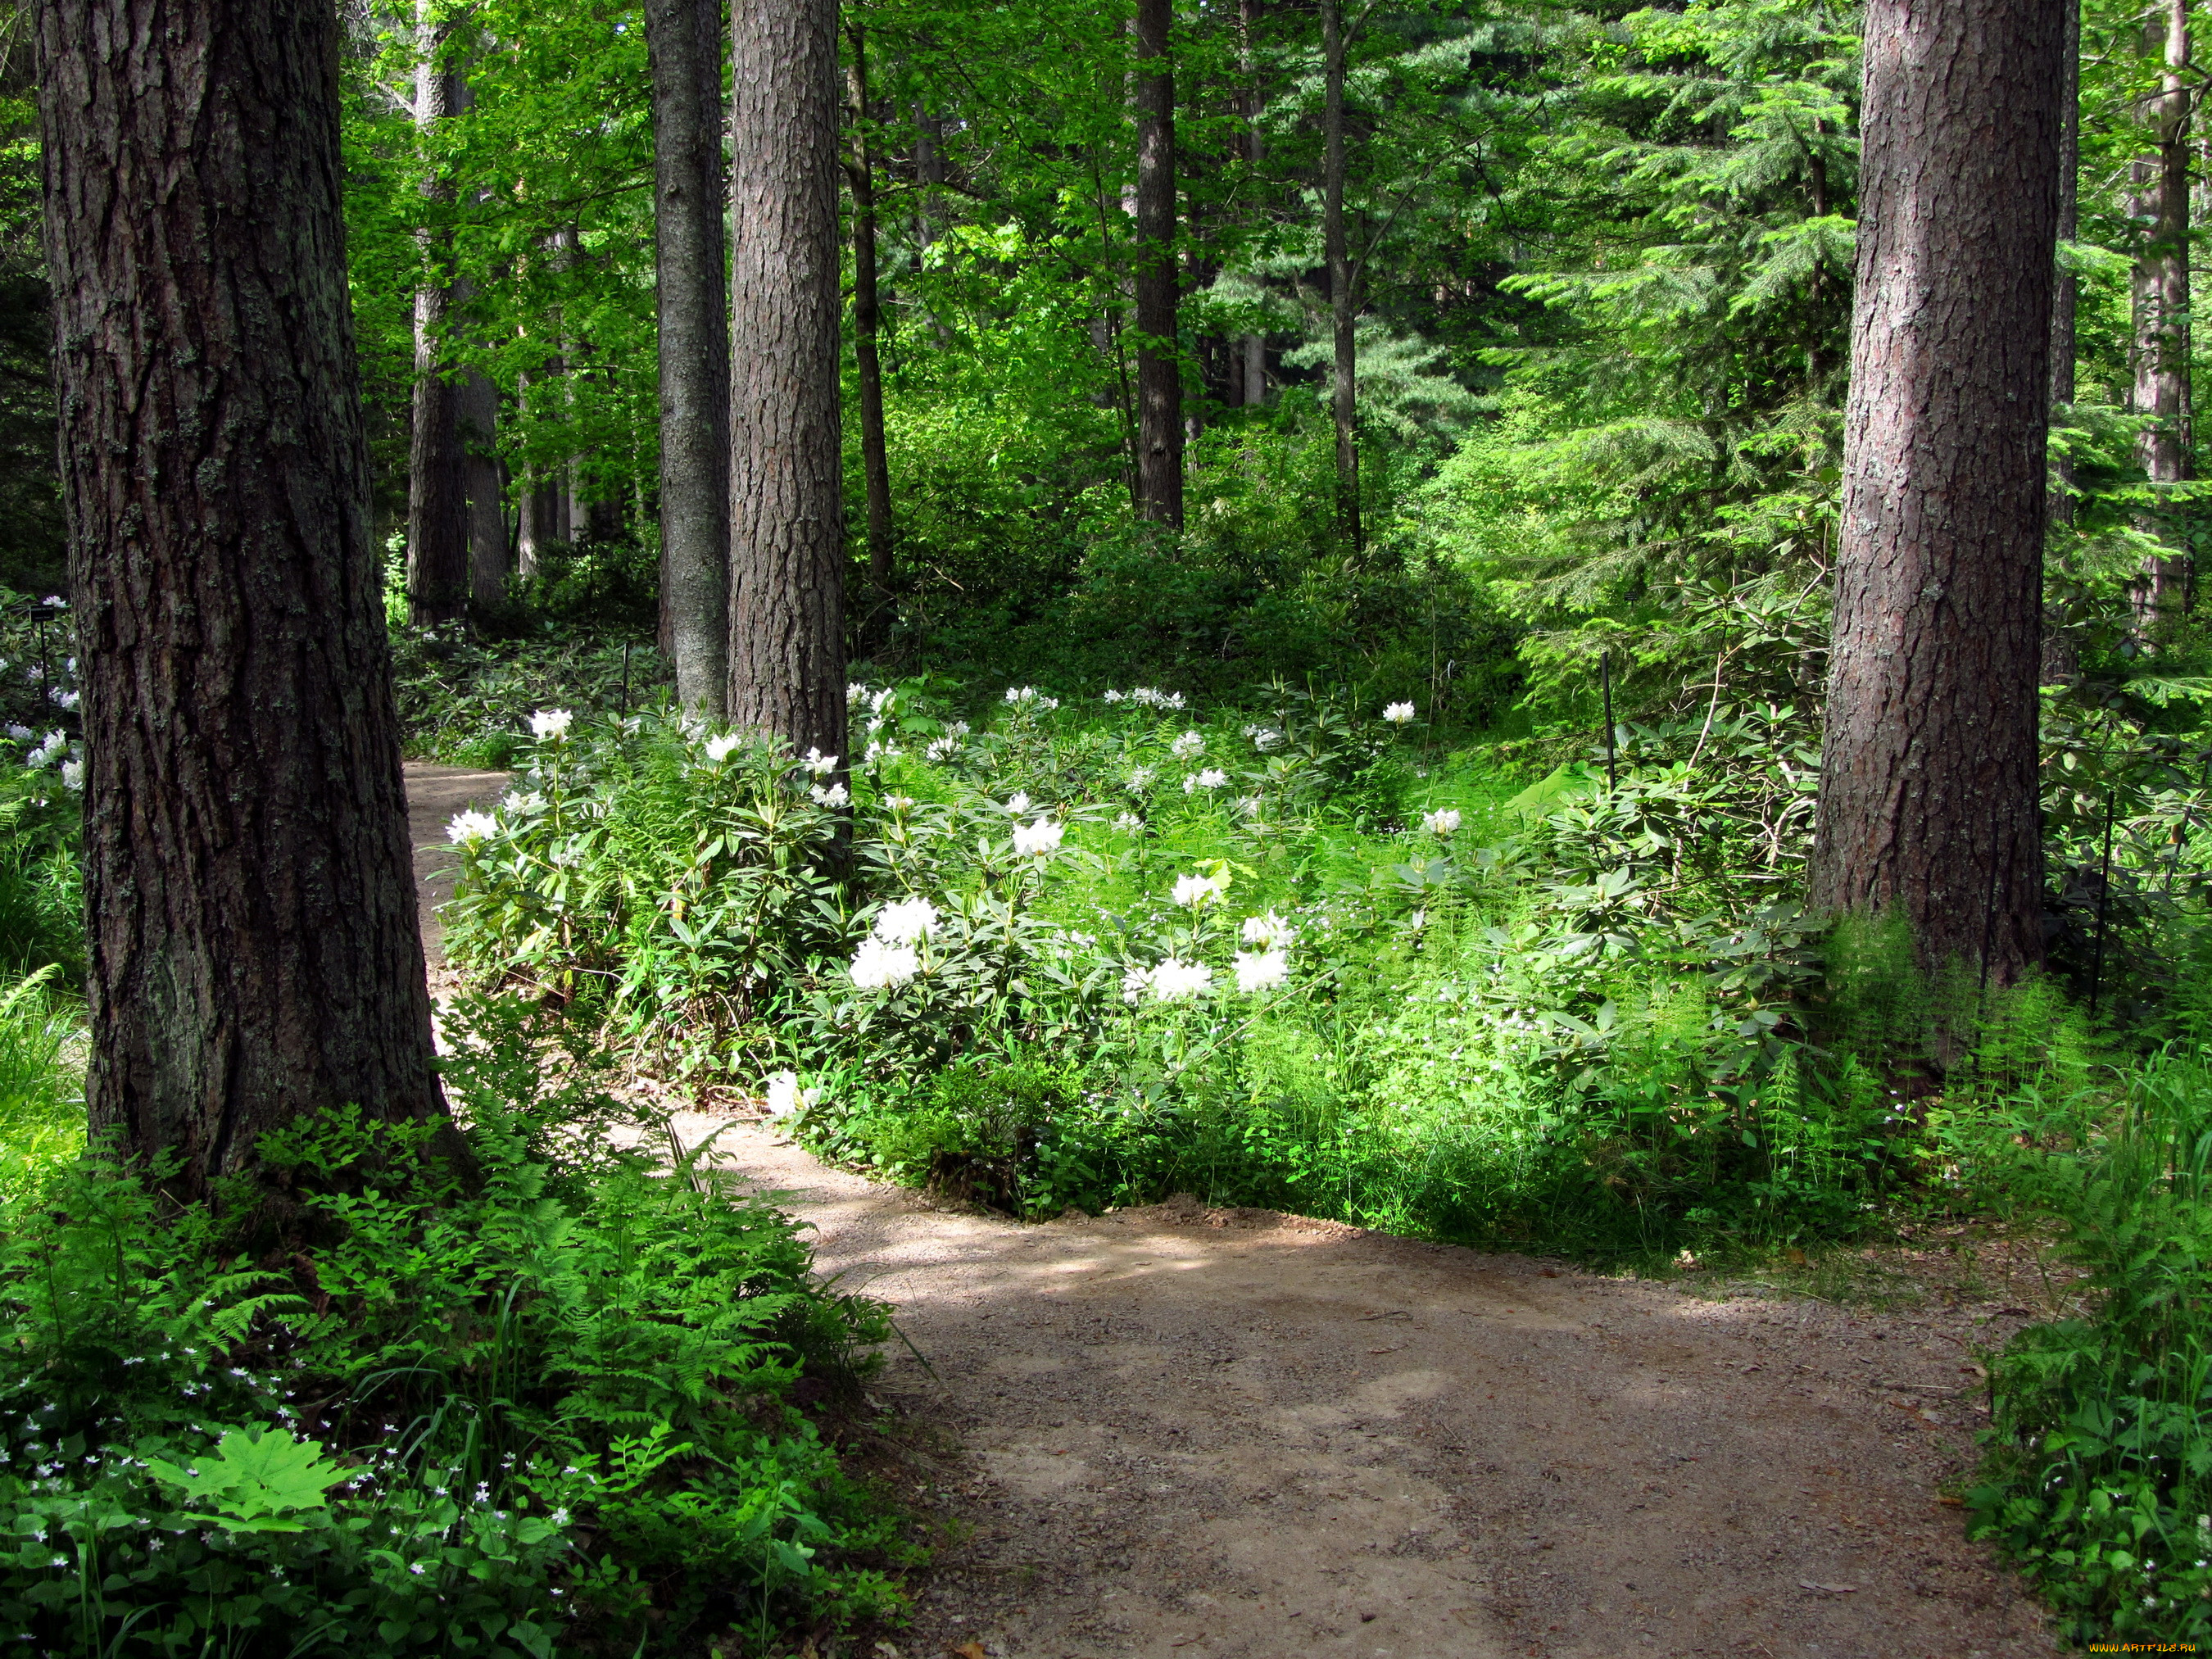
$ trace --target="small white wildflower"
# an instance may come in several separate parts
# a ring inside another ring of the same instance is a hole
[[[1005,690],[1003,700],[1008,705],[1018,706],[1034,701],[1038,695],[1034,687],[1009,688]]]
[[[868,688],[863,684],[857,682],[849,682],[845,689],[848,704],[864,699],[868,695]]]
[[[926,758],[933,763],[942,763],[957,755],[961,747],[958,739],[948,736],[937,738],[927,744],[925,750]]]
[[[894,703],[896,696],[896,688],[887,687],[871,693],[869,699],[869,704],[872,714],[881,715]]]
[[[1196,731],[1188,731],[1176,737],[1170,746],[1171,752],[1177,759],[1190,759],[1202,753],[1206,745],[1204,736]]]
[[[1410,702],[1392,702],[1386,707],[1382,718],[1387,723],[1403,726],[1410,724],[1416,719],[1415,706]]]
[[[1007,810],[1012,813],[1017,815],[1027,813],[1031,810],[1033,803],[1026,792],[1018,791],[1009,799],[1006,804]]]
[[[787,1070],[771,1074],[767,1080],[764,1092],[766,1109],[772,1117],[787,1117],[817,1103],[821,1091],[817,1089],[801,1089],[796,1072]],[[578,1473],[573,1467],[564,1473]]]
[[[1243,942],[1267,951],[1286,946],[1296,939],[1296,932],[1292,926],[1270,909],[1265,915],[1247,917],[1242,925],[1241,936]]]
[[[744,740],[741,735],[732,732],[708,738],[704,744],[705,752],[711,762],[720,765],[742,746]]]
[[[1239,952],[1234,959],[1238,991],[1248,994],[1279,986],[1289,977],[1287,952],[1279,948],[1259,952]]]
[[[854,986],[864,990],[886,988],[907,982],[921,970],[918,953],[910,945],[890,945],[872,936],[861,941],[848,969]]]
[[[833,783],[826,787],[817,785],[810,789],[810,795],[819,805],[830,810],[842,809],[851,802],[849,792],[843,783]]]
[[[1207,994],[1212,986],[1212,969],[1202,963],[1187,963],[1171,957],[1153,968],[1146,976],[1154,999],[1163,1001],[1182,1000]]]
[[[1225,895],[1231,878],[1224,872],[1210,877],[1193,874],[1177,878],[1173,891],[1174,901],[1178,906],[1191,907],[1216,900]]]
[[[1125,694],[1117,690],[1109,689],[1103,693],[1103,701],[1109,705],[1117,704],[1125,700]]]
[[[64,597],[58,594],[49,594],[41,602],[44,605],[55,608],[66,608],[68,602]]]
[[[895,813],[905,812],[914,807],[916,803],[915,798],[901,794],[892,794],[885,798],[885,805]]]
[[[1449,836],[1458,830],[1462,822],[1462,813],[1456,809],[1447,808],[1424,813],[1422,820],[1425,829],[1439,836]]]
[[[64,710],[73,711],[77,708],[81,701],[81,694],[73,689],[65,690],[58,689],[50,693],[52,702]]]
[[[62,781],[65,788],[74,791],[81,791],[84,786],[84,765],[82,761],[71,759],[64,762],[60,769]]]
[[[936,906],[927,898],[915,897],[889,905],[879,914],[872,929],[874,937],[889,945],[910,945],[929,937],[935,932],[939,916]]]
[[[31,727],[17,724],[11,724],[6,727],[6,733],[9,738],[19,742],[30,742],[36,736]]]
[[[1149,789],[1156,780],[1157,774],[1155,769],[1141,766],[1133,769],[1126,787],[1130,793],[1141,793]]]
[[[1115,827],[1126,832],[1134,833],[1142,830],[1144,822],[1134,812],[1124,811],[1114,821]]]
[[[574,716],[570,710],[556,709],[538,711],[531,716],[532,735],[538,740],[556,740],[565,738],[573,723]]]
[[[833,755],[824,757],[817,748],[811,747],[799,764],[808,772],[817,776],[830,775],[836,770],[840,757]]]
[[[1285,735],[1281,731],[1272,728],[1262,728],[1249,733],[1256,749],[1262,753],[1269,753],[1283,746],[1285,740]]]
[[[1223,769],[1208,768],[1201,770],[1195,775],[1195,784],[1200,787],[1210,790],[1224,787],[1228,782],[1227,775]]]
[[[970,735],[970,727],[966,722],[956,720],[948,724],[945,731],[948,737],[961,738]]]
[[[1040,817],[1028,826],[1017,825],[1012,835],[1013,850],[1018,856],[1044,856],[1057,849],[1062,844],[1065,830],[1063,825],[1047,818]]]

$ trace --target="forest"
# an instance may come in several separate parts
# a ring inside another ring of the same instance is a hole
[[[62,1656],[696,1655],[769,1659],[1395,1652],[2023,1653],[2212,1637],[2212,629],[2194,608],[2212,509],[2193,413],[2193,300],[2212,203],[2201,8],[2089,0],[13,0],[0,52],[0,1638]],[[1382,1423],[1436,1516],[1363,1541],[1328,1434]],[[1644,1318],[1650,1375],[1725,1364],[1653,1419],[1666,1467],[1608,1499]],[[1589,1340],[1540,1385],[1483,1344],[1541,1300]],[[1723,1468],[1767,1557],[1672,1553]],[[1526,1414],[1592,1389],[1566,1490]],[[1795,1507],[1820,1481],[1861,1553],[1823,1565]],[[1577,1554],[1576,1503],[1612,1513],[1613,1554]],[[1488,1309],[1443,1337],[1431,1297]]]

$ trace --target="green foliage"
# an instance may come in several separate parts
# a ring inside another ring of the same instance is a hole
[[[541,1060],[544,1020],[512,1006],[456,1009],[448,1073],[482,1181],[460,1191],[422,1133],[342,1116],[301,1125],[264,1147],[329,1242],[271,1267],[231,1258],[207,1215],[163,1213],[157,1170],[131,1170],[98,1154],[57,1168],[0,1212],[0,1316],[13,1369],[0,1377],[0,1617],[52,1654],[465,1653],[546,1656],[556,1650],[692,1651],[711,1636],[730,1651],[764,1651],[784,1621],[893,1613],[897,1533],[795,1400],[837,1394],[888,1333],[880,1308],[817,1286],[792,1222],[736,1191],[690,1150],[672,1168],[621,1146],[580,1052],[552,1075]]]

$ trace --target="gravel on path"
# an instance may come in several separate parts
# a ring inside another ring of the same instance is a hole
[[[820,1271],[886,1302],[927,1366],[895,1343],[876,1389],[939,1454],[917,1462],[905,1498],[953,1524],[897,1655],[997,1659],[1240,1659],[1765,1655],[1770,1659],[2006,1659],[2058,1651],[2016,1579],[1965,1536],[1962,1511],[1942,1495],[1971,1465],[1981,1389],[1962,1321],[1871,1316],[1808,1298],[1703,1297],[1528,1258],[1489,1255],[1262,1211],[1207,1211],[1191,1200],[1034,1226],[947,1207],[823,1165],[756,1124],[690,1115],[678,1120],[687,1139],[719,1129],[719,1159],[813,1226]]]

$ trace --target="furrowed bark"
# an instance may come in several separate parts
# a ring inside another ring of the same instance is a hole
[[[874,153],[868,138],[871,114],[865,28],[854,23],[848,27],[852,55],[848,74],[848,98],[854,135],[846,168],[852,194],[854,267],[854,326],[860,400],[860,419],[871,592],[869,614],[860,631],[872,649],[880,645],[890,629],[894,574],[894,536],[878,344],[880,321]]]
[[[1139,147],[1136,194],[1134,273],[1138,375],[1138,513],[1151,522],[1180,527],[1183,519],[1183,428],[1177,321],[1178,280],[1175,255],[1176,183],[1174,131],[1174,79],[1170,59],[1172,0],[1138,0],[1135,21],[1136,72],[1133,78]]]

